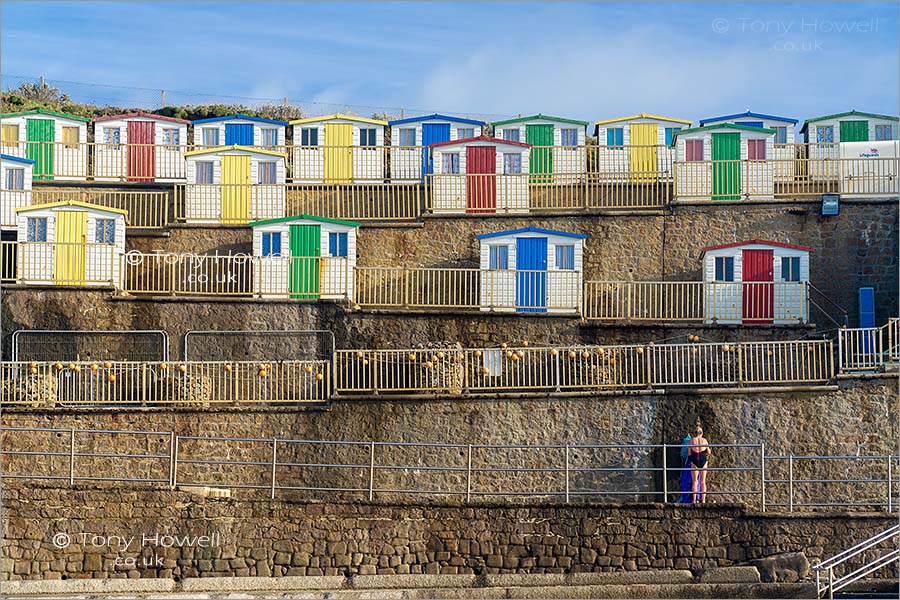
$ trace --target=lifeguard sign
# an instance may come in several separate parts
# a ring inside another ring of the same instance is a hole
[[[840,193],[842,197],[852,197],[872,196],[873,194],[896,195],[900,189],[898,185],[898,156],[900,156],[900,141],[840,142]]]

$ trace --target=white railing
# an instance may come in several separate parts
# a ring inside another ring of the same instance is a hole
[[[819,596],[826,595],[830,600],[834,598],[834,593],[895,562],[900,561],[900,548],[893,540],[900,537],[900,525],[895,525],[812,567],[816,575],[816,588]],[[835,568],[846,563],[883,544],[892,544],[894,548],[881,554],[853,570],[843,575],[835,577]]]
[[[842,371],[876,371],[900,364],[900,318],[890,318],[888,323],[880,327],[872,328],[844,328],[839,330],[838,337],[839,365]]]

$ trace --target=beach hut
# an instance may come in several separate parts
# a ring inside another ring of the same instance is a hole
[[[305,299],[339,299],[352,296],[353,286],[353,274],[356,263],[356,256],[358,223],[305,215],[250,222],[253,233],[253,256],[259,257],[256,290],[261,297],[287,297]]]
[[[804,123],[800,132],[807,144],[828,144],[846,142],[887,141],[898,139],[898,117],[864,112],[853,110],[852,111],[808,119]],[[837,156],[836,149],[833,155]]]
[[[284,204],[286,173],[285,157],[283,153],[256,148],[232,145],[228,146],[185,152],[187,183],[185,187],[184,212],[188,223],[201,223],[245,224],[251,221],[284,216]]]
[[[683,130],[675,133],[676,160],[675,197],[680,200],[704,200],[733,201],[743,199],[774,199],[774,162],[765,159],[773,154],[775,130],[729,124],[722,124]]]
[[[16,208],[18,283],[32,285],[95,286],[120,286],[120,258],[125,252],[126,211],[74,201],[67,201]]]
[[[96,118],[92,120],[94,127],[94,176],[98,178],[112,178],[135,182],[174,181],[184,179],[184,156],[188,143],[188,127],[190,121],[142,112],[137,112]]]
[[[31,205],[31,192],[34,161],[30,159],[0,153],[0,229],[9,230],[15,230],[17,226],[15,209]]]
[[[795,144],[794,129],[799,120],[786,117],[781,117],[747,111],[741,113],[703,119],[698,122],[701,127],[725,124],[731,124],[775,130],[775,141],[775,145]]]
[[[598,146],[597,168],[602,179],[640,182],[671,178],[673,157],[670,149],[675,133],[691,125],[689,120],[642,113],[635,115],[596,121],[594,131]]]
[[[532,313],[574,313],[579,310],[582,292],[584,235],[531,227],[477,235],[480,246],[480,268],[481,272],[480,299],[481,310]]]
[[[39,109],[19,112],[0,114],[2,130],[2,153],[27,158],[35,161],[34,168],[34,178],[42,180],[61,180],[84,179],[87,175],[87,126],[89,119],[81,117]]]
[[[293,161],[291,178],[294,183],[383,183],[385,176],[384,133],[387,122],[373,119],[337,114],[327,116],[301,119],[290,121],[293,128]]]
[[[434,172],[431,178],[431,209],[435,214],[450,213],[488,214],[499,212],[527,212],[529,207],[529,195],[528,176],[531,145],[525,143],[500,140],[485,136],[433,144],[429,147],[434,164]]]
[[[532,145],[529,163],[532,182],[551,182],[560,179],[556,177],[540,177],[544,175],[584,175],[586,171],[585,132],[587,122],[538,114],[533,116],[493,122],[494,137],[506,141],[524,142]]]
[[[773,324],[778,325],[804,323],[808,321],[807,292],[809,277],[809,255],[813,248],[766,240],[755,239],[746,241],[710,246],[703,249],[702,258],[704,279],[706,283],[705,317],[706,323],[727,324]]]
[[[227,116],[202,119],[191,121],[194,128],[194,147],[199,148],[210,148],[218,146],[230,146],[235,145],[270,149],[283,151],[285,144],[285,137],[287,122],[245,115],[231,115]]]
[[[426,175],[433,173],[433,163],[430,157],[428,147],[432,144],[478,137],[482,136],[485,122],[471,119],[437,114],[388,121],[391,132],[391,181],[396,182],[417,183],[426,182]]]

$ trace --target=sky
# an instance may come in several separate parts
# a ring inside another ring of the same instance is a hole
[[[253,105],[255,99],[288,99],[315,115],[348,110],[363,115],[385,111],[394,116],[436,112],[496,118],[537,113],[592,121],[644,112],[694,120],[748,110],[802,119],[852,110],[897,115],[900,61],[897,2],[824,3],[460,2],[453,3],[235,2],[6,2],[0,3],[0,67],[3,89],[17,86],[23,77],[95,84],[57,83],[76,100],[155,108],[164,87],[169,102],[205,103],[218,98]]]

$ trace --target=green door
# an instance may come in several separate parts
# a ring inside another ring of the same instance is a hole
[[[53,120],[45,119],[27,119],[26,136],[27,147],[26,152],[26,158],[34,160],[33,179],[53,180],[55,128]]]
[[[713,163],[712,200],[740,200],[741,183],[740,148],[741,139],[739,133],[712,133],[712,159]]]
[[[554,126],[547,124],[535,124],[526,126],[526,142],[534,147],[530,150],[529,172],[533,174],[547,174],[543,176],[534,176],[530,178],[532,183],[550,183],[553,170]]]
[[[840,121],[840,142],[868,141],[868,121],[862,120],[856,120],[852,121]]]
[[[321,254],[320,241],[320,225],[290,225],[290,248],[291,260],[289,274],[289,287],[292,298],[318,298],[320,293],[320,258]]]

